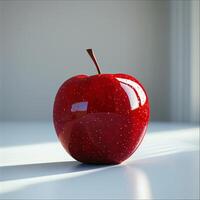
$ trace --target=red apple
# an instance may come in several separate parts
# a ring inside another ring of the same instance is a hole
[[[59,139],[66,150],[72,157],[81,162],[86,163],[116,164],[120,163],[130,157],[140,144],[145,134],[149,119],[149,101],[146,93],[143,87],[136,78],[125,74],[101,74],[94,55],[91,49],[87,49],[88,52],[95,64],[99,74],[90,76],[84,75],[77,75],[65,81],[58,91],[55,99],[53,113],[53,119],[56,132]]]

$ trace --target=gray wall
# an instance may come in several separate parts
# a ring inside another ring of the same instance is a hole
[[[170,97],[169,84],[169,1],[104,1],[100,1],[0,1],[0,9],[1,14],[0,21],[0,45],[2,50],[0,67],[1,79],[4,85],[0,89],[0,94],[2,110],[0,114],[1,120],[50,120],[52,116],[52,108],[54,97],[58,88],[63,81],[76,74],[95,74],[96,72],[92,64],[85,51],[86,48],[91,47],[95,50],[97,56],[103,73],[128,73],[137,77],[145,86],[149,95],[151,103],[151,120],[169,120],[169,101]]]
[[[3,22],[2,18],[3,20],[2,15],[2,9],[3,9],[1,5],[1,2],[0,4],[0,120],[3,119],[3,113],[2,109],[3,105],[3,82],[2,84],[3,80],[3,50],[2,41],[3,37],[2,34],[3,32],[1,27],[2,27]]]
[[[199,48],[200,26],[200,2],[195,0],[191,1],[171,1],[171,15],[170,13],[171,19],[171,34],[170,38],[171,42],[170,49],[171,57],[170,55],[171,65],[170,75],[171,81],[171,96],[171,116],[170,118],[174,121],[188,122],[199,123],[200,117],[200,109],[199,105],[200,99],[199,93],[200,89],[200,82],[199,84],[200,74],[199,58],[200,52]]]

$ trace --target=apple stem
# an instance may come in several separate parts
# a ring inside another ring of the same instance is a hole
[[[98,74],[102,74],[101,73],[99,66],[97,62],[96,57],[92,49],[88,49],[86,50],[93,61],[95,65],[98,72]]]

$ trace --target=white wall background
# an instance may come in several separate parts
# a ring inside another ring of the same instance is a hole
[[[1,1],[1,46],[3,49],[3,55],[1,67],[3,70],[3,91],[1,88],[1,99],[3,96],[3,110],[1,113],[1,120],[50,120],[51,118],[53,99],[58,88],[62,82],[71,76],[78,74],[95,74],[96,72],[89,59],[85,51],[86,48],[91,47],[95,50],[104,73],[116,73],[120,72],[132,74],[138,78],[146,87],[150,97],[151,102],[152,120],[165,120],[169,119],[169,84],[168,86],[169,76],[168,40],[169,34],[169,7],[168,2],[156,1]]]
[[[17,121],[26,120],[51,120],[52,114],[52,109],[54,97],[58,88],[63,81],[76,74],[95,74],[96,72],[84,49],[91,47],[95,50],[103,73],[127,73],[136,76],[145,86],[149,95],[151,103],[151,120],[170,120],[170,80],[170,1],[143,1],[126,0],[120,1],[106,1],[102,0],[96,1],[17,1],[0,1],[0,41],[1,59],[0,68],[1,80],[3,84],[0,90],[0,103],[2,107],[0,114],[0,119]]]
[[[170,82],[171,84],[170,89],[171,93],[170,104],[171,106],[170,117],[173,121],[194,122],[199,122],[199,114],[200,116],[199,105],[200,100],[199,96],[200,86],[199,80],[200,78],[199,63],[199,58],[200,54],[199,47],[199,40],[200,32],[199,23],[200,25],[199,4],[200,4],[198,0],[193,0],[189,1],[171,1],[170,6],[170,30],[170,43],[171,41],[170,50]]]
[[[3,117],[2,107],[3,105],[3,88],[2,83],[3,79],[2,81],[3,75],[3,63],[2,58],[3,60],[3,55],[1,54],[3,54],[2,39],[3,39],[2,34],[2,21],[3,23],[2,18],[2,7],[0,3],[0,121]]]

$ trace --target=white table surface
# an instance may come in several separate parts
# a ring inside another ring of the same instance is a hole
[[[67,154],[58,141],[53,127],[51,123],[0,123],[0,199],[37,199],[35,198],[70,199],[149,199],[199,199],[199,127],[195,126],[180,124],[158,123],[151,123],[147,133],[141,145],[135,154],[129,159],[120,165],[110,166],[86,165],[75,161]]]

